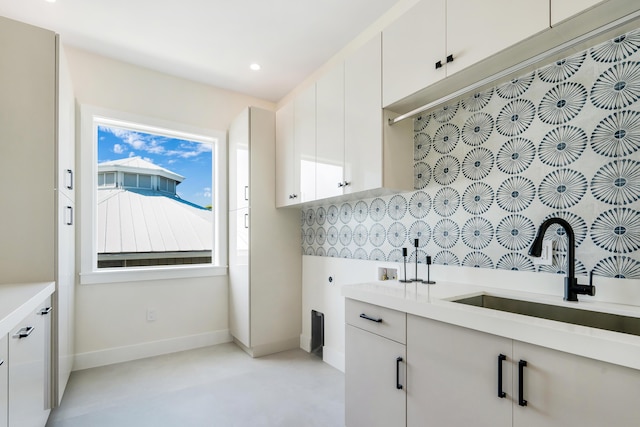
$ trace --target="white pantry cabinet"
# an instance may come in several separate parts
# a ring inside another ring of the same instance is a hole
[[[406,371],[405,367],[406,353],[405,341],[406,331],[406,314],[353,300],[347,298],[345,319],[346,324],[345,359],[345,419],[347,427],[373,427],[404,426],[406,422]]]
[[[640,417],[640,410],[635,401],[640,392],[640,372],[635,370],[505,338],[415,316],[407,315],[407,426],[422,426],[425,420],[432,421],[434,425],[465,425],[507,427],[552,427],[564,425],[577,425],[589,427],[635,425]]]
[[[301,298],[300,215],[299,210],[275,209],[275,116],[273,112],[251,107],[246,109],[233,121],[229,130],[229,160],[235,171],[230,169],[229,186],[229,206],[236,209],[229,212],[229,315],[230,333],[245,350],[254,357],[298,347],[301,325]]]
[[[478,2],[470,2],[466,0],[422,0],[383,31],[383,105],[388,106],[440,80],[474,64],[549,27],[549,2],[545,0],[494,0]]]
[[[56,281],[56,291],[52,298],[53,314],[51,359],[53,364],[49,384],[52,388],[49,396],[54,407],[60,401],[71,370],[73,357],[75,268],[74,262],[75,182],[73,172],[75,164],[75,102],[70,74],[58,36],[50,31],[0,17],[0,94],[0,136],[4,142],[0,146],[0,180],[5,183],[0,194],[1,199],[12,201],[0,211],[0,231],[3,241],[0,251],[0,283],[22,283],[38,281]]]

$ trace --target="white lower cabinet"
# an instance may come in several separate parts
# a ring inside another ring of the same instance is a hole
[[[43,427],[46,423],[50,408],[48,385],[50,349],[50,299],[47,299],[37,310],[28,316],[11,331],[8,338],[8,427]]]
[[[511,426],[512,418],[511,368],[503,361],[502,378],[503,390],[509,398],[498,398],[498,356],[502,354],[511,356],[512,350],[512,340],[467,329],[415,316],[409,315],[407,321],[407,426],[449,426],[502,427]]]
[[[637,426],[640,422],[640,406],[637,401],[640,394],[640,371],[521,342],[514,341],[513,350],[514,385],[514,402],[513,425],[519,427],[541,427],[570,426],[591,427],[614,426],[618,427]],[[519,406],[518,386],[520,379],[518,373],[520,360],[527,362],[523,369],[523,400],[526,400],[526,407]]]
[[[375,427],[404,426],[406,422],[406,394],[405,390],[406,380],[406,348],[404,342],[406,322],[404,313],[358,302],[348,299],[346,303],[345,381],[346,427]]]
[[[0,427],[7,427],[8,419],[8,337],[6,335],[0,338]]]
[[[407,426],[488,426],[539,427],[572,426],[591,427],[612,426],[636,426],[640,417],[640,408],[637,404],[637,398],[640,394],[640,371],[561,352],[416,316],[407,315]]]

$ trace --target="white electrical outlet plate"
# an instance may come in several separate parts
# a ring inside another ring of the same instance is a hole
[[[147,309],[147,313],[146,317],[147,321],[151,322],[157,320],[157,313],[155,309]]]
[[[543,242],[541,256],[539,257],[533,257],[533,263],[536,265],[552,265],[553,261],[553,244],[551,240],[544,240]]]

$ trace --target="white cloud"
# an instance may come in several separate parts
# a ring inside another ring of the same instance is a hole
[[[125,150],[125,148],[120,144],[114,144],[113,148],[113,152],[117,154],[122,154]]]
[[[209,198],[212,196],[212,192],[210,187],[205,187],[203,191],[203,196]]]

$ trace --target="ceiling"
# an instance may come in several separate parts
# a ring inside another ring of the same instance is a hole
[[[59,33],[64,44],[173,75],[250,95],[274,102],[278,101],[400,0],[149,0],[57,0],[54,4],[44,0],[0,0],[0,15],[49,29]],[[261,65],[261,71],[253,71],[248,68],[254,62]]]

